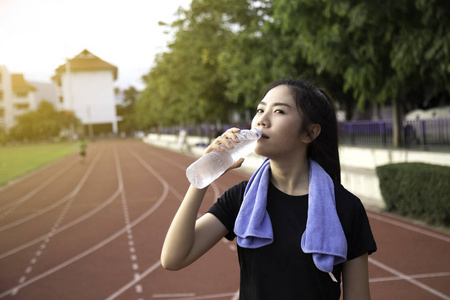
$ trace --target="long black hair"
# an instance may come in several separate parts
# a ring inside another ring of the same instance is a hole
[[[307,154],[308,158],[315,160],[330,176],[335,181],[340,182],[340,163],[338,145],[338,133],[336,112],[333,100],[324,89],[317,88],[312,84],[306,81],[289,79],[283,79],[272,82],[266,89],[263,97],[272,89],[280,85],[286,85],[290,90],[298,110],[302,117],[301,131],[308,131],[309,124],[317,124],[321,126],[321,133],[309,144]]]

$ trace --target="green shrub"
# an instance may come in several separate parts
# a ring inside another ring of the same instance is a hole
[[[381,193],[385,201],[387,210],[395,212],[405,216],[409,216],[436,225],[450,225],[450,167],[432,165],[421,163],[401,163],[381,166],[377,168],[377,174],[379,178]]]

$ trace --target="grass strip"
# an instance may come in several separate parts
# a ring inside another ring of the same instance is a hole
[[[10,146],[0,147],[0,186],[5,184],[14,179],[16,179],[24,175],[56,160],[77,151],[77,143],[50,143],[48,144],[42,144],[19,146]]]

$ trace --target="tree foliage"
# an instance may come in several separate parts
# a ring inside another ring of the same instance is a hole
[[[219,70],[218,58],[224,45],[232,33],[230,26],[234,19],[239,17],[242,1],[236,0],[232,1],[194,0],[189,10],[179,9],[179,19],[170,26],[176,30],[175,39],[168,47],[168,51],[159,55],[156,59],[154,68],[143,78],[146,86],[137,105],[139,122],[147,126],[151,126],[221,121],[226,120],[230,103],[225,95],[225,81]]]
[[[76,116],[56,111],[52,103],[45,101],[39,103],[37,110],[30,111],[17,117],[17,124],[10,129],[9,136],[12,139],[20,141],[38,141],[47,140],[54,137],[58,137],[62,129],[69,129],[72,127],[76,126],[80,123]]]
[[[296,1],[297,5],[292,6],[292,1],[281,0],[276,2],[275,13],[276,19],[283,24],[284,32],[292,32],[297,35],[304,55],[308,62],[314,66],[319,73],[325,71],[343,78],[345,91],[351,90],[361,108],[366,101],[374,100],[383,103],[389,99],[394,99],[406,95],[410,89],[417,85],[422,86],[432,85],[435,91],[449,90],[448,77],[450,73],[449,54],[450,46],[450,7],[447,1],[416,1],[404,0],[387,2],[379,0],[371,1],[354,1],[346,0],[334,1],[308,0]]]
[[[443,0],[402,0],[389,2],[378,0],[272,0],[255,1],[251,0],[193,0],[189,9],[179,9],[178,20],[170,25],[175,32],[174,39],[168,46],[168,50],[158,56],[152,69],[143,77],[146,85],[137,104],[136,119],[144,128],[177,124],[201,123],[216,120],[226,120],[231,110],[244,110],[254,108],[261,95],[262,89],[272,80],[284,77],[312,79],[331,91],[341,105],[349,110],[357,103],[359,108],[364,109],[369,102],[397,104],[399,110],[425,105],[426,99],[442,93],[450,93],[450,2]]]
[[[133,85],[123,91],[123,104],[117,105],[116,110],[118,116],[122,117],[122,122],[118,124],[120,131],[130,132],[139,129],[139,127],[134,117],[136,106],[137,101],[139,98],[140,93]]]
[[[62,127],[59,121],[59,115],[50,102],[42,101],[36,110],[25,113],[17,117],[17,124],[10,129],[9,133],[12,138],[18,140],[27,140],[31,141],[44,140],[58,135]]]

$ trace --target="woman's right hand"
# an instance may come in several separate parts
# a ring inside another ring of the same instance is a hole
[[[233,149],[234,147],[233,143],[238,143],[240,142],[238,138],[235,133],[241,132],[239,128],[234,127],[229,129],[220,136],[215,139],[204,151],[204,155],[210,152],[215,150],[218,151],[224,151],[228,149]],[[228,168],[226,172],[233,169],[238,168],[243,164],[244,158],[241,158],[234,164],[229,168]]]

